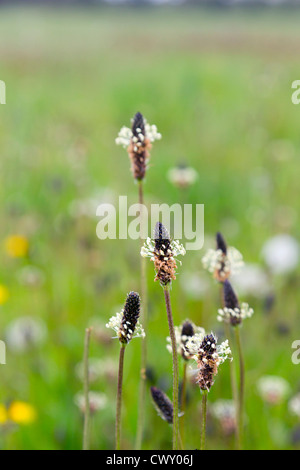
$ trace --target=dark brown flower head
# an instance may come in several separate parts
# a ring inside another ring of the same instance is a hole
[[[195,332],[193,324],[188,320],[187,320],[182,324],[181,335],[181,356],[182,356],[184,360],[188,361],[191,357],[190,355],[185,348],[185,346],[187,342],[190,338],[194,336]]]
[[[248,303],[243,303],[240,305],[238,298],[231,284],[228,280],[225,280],[223,284],[223,295],[224,307],[218,311],[218,320],[227,322],[225,323],[230,323],[233,327],[240,325],[244,319],[249,318],[253,315],[253,309],[249,307]]]
[[[124,343],[128,343],[132,338],[140,315],[140,299],[139,294],[134,292],[130,292],[127,296],[126,301],[124,306],[122,319],[119,331],[119,338],[120,342]]]
[[[171,283],[171,281],[176,279],[175,271],[177,267],[174,257],[172,249],[170,237],[167,230],[161,222],[157,222],[155,229],[154,241],[155,243],[154,258],[154,262],[156,273],[155,281],[159,280],[162,286],[166,286]]]
[[[222,283],[230,276],[231,273],[229,268],[228,270],[227,250],[227,246],[224,238],[220,232],[219,231],[216,235],[216,241],[217,249],[220,253],[219,261],[214,271],[214,278],[218,281]]]
[[[238,309],[239,311],[240,307],[239,302],[237,297],[232,287],[231,283],[227,280],[223,283],[223,285],[224,307],[228,309],[234,310]],[[242,321],[240,317],[232,317],[231,322],[233,324],[237,324],[242,322],[240,321]]]
[[[155,387],[151,387],[151,393],[154,405],[162,419],[166,421],[170,424],[174,423],[173,422],[173,405],[171,401],[164,392],[159,389]]]
[[[141,133],[145,138],[145,127],[143,115],[139,112],[137,112],[134,117],[133,119],[132,126],[132,130],[133,136],[138,137]]]
[[[199,371],[198,374],[198,383],[201,390],[205,391],[209,391],[212,386],[214,382],[214,376],[217,374],[219,362],[218,361],[217,347],[217,343],[216,339],[213,334],[208,334],[210,335],[205,336],[200,346],[197,359]]]
[[[152,142],[161,138],[161,134],[157,132],[157,129],[155,125],[149,125],[144,118],[142,114],[138,112],[135,115],[132,121],[132,125],[131,129],[127,127],[123,126],[116,140],[116,143],[121,145],[126,148],[131,162],[131,168],[134,178],[139,181],[143,180],[145,176],[148,161],[150,157],[149,152],[152,146]]]
[[[182,328],[181,335],[182,337],[187,336],[185,337],[190,337],[194,336],[195,333],[193,324],[188,320],[187,320],[183,323]]]
[[[185,255],[185,248],[177,241],[171,240],[168,232],[164,225],[160,222],[157,222],[154,232],[154,239],[148,238],[141,250],[141,256],[146,257],[150,257],[154,264],[156,274],[155,281],[159,280],[161,285],[164,289],[171,285],[172,280],[176,280],[175,272],[177,267],[175,259],[177,255]]]
[[[216,239],[217,249],[221,250],[225,256],[227,253],[227,246],[225,240],[223,236],[220,232],[217,232],[216,237]]]
[[[214,382],[214,378],[218,372],[218,368],[227,358],[231,356],[231,352],[227,339],[219,345],[217,343],[217,338],[212,333],[204,336],[200,335],[195,335],[187,342],[186,347],[187,351],[197,362],[197,378],[196,382],[202,391],[208,392],[211,388]]]
[[[150,156],[149,152],[152,146],[150,139],[147,136],[145,130],[145,122],[142,114],[138,112],[133,118],[132,131],[132,137],[130,143],[128,147],[128,152],[131,162],[131,167],[133,175],[135,179],[140,181],[144,179],[146,171],[148,161]]]

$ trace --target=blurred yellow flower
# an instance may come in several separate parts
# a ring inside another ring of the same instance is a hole
[[[5,241],[5,248],[8,255],[14,258],[16,258],[25,257],[28,253],[29,247],[29,243],[27,238],[21,235],[12,235],[8,237],[7,237]]]
[[[7,419],[7,413],[6,409],[4,405],[0,404],[0,425],[2,425],[6,423]]]
[[[30,424],[36,420],[36,412],[35,408],[31,405],[27,403],[19,401],[15,401],[11,403],[11,404],[8,411],[8,416],[10,420],[18,424]]]
[[[2,305],[7,302],[7,301],[9,297],[9,292],[7,288],[3,285],[0,284],[0,305]]]

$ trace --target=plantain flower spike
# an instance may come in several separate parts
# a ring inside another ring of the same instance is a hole
[[[142,327],[139,322],[140,310],[140,298],[138,293],[134,292],[130,292],[127,296],[125,304],[123,309],[121,312],[110,318],[109,322],[106,325],[107,328],[111,328],[117,333],[117,337],[122,344],[127,344],[135,337],[145,337],[145,333]]]
[[[205,255],[202,259],[203,266],[210,272],[217,281],[223,283],[232,274],[237,273],[244,263],[243,258],[241,254],[236,248],[232,247],[228,247],[222,234],[219,231],[216,235],[216,250],[209,249]]]
[[[235,327],[241,324],[243,320],[252,316],[254,312],[252,308],[251,309],[247,303],[240,304],[236,294],[230,282],[227,279],[223,284],[223,288],[224,308],[218,310],[218,315],[217,319],[221,322],[223,321],[230,324]]]
[[[154,405],[158,413],[161,417],[164,420],[170,424],[174,423],[173,422],[173,405],[171,401],[164,392],[159,389],[155,387],[151,387],[151,393]]]
[[[134,179],[141,182],[145,177],[147,166],[150,156],[150,151],[152,147],[152,143],[156,140],[161,140],[161,134],[157,132],[157,127],[154,125],[149,125],[141,113],[137,112],[132,120],[132,125],[131,129],[127,127],[123,126],[120,131],[116,140],[116,145],[121,145],[126,148],[131,162],[131,169]]]
[[[197,382],[202,392],[209,392],[214,383],[214,379],[218,372],[218,368],[227,358],[231,356],[231,351],[227,340],[218,346],[217,339],[212,332],[211,334],[207,335],[201,340],[197,342],[194,338],[187,342],[186,347],[187,351],[191,354],[194,353],[193,357],[197,363]]]
[[[156,274],[155,281],[159,281],[163,288],[167,288],[171,286],[172,280],[176,280],[176,271],[177,267],[176,262],[176,258],[179,254],[184,256],[186,252],[183,245],[179,244],[179,241],[171,240],[168,232],[164,225],[160,222],[157,222],[154,232],[154,239],[148,238],[141,250],[141,256],[146,257],[150,257],[151,261],[153,261]]]

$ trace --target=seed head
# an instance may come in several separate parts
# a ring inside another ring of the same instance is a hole
[[[222,283],[232,274],[238,272],[243,265],[243,259],[241,254],[238,250],[233,247],[228,247],[222,235],[219,231],[216,235],[216,250],[209,249],[205,255],[202,259],[202,262],[205,269],[212,273],[214,278],[218,281]]]
[[[144,136],[145,136],[145,125],[143,115],[139,112],[137,112],[134,117],[133,119],[132,126],[132,130],[133,136],[134,136],[138,137],[140,133],[141,134]]]
[[[200,366],[199,370],[198,379],[199,386],[201,390],[210,390],[210,389],[214,382],[214,377],[217,373],[218,364],[215,357],[216,347],[216,341],[213,335],[211,334],[204,338],[199,350],[198,357],[198,365]]]
[[[121,343],[126,344],[130,342],[133,337],[145,336],[144,330],[139,323],[140,309],[140,299],[139,294],[134,292],[130,292],[127,296],[125,304],[123,309],[121,313],[117,313],[116,316],[112,317],[106,327],[111,328],[115,330]]]
[[[173,423],[173,405],[171,401],[164,392],[159,389],[155,387],[151,387],[151,393],[154,405],[157,410],[158,414],[162,417],[161,418],[171,424]]]
[[[130,292],[127,297],[123,311],[123,316],[119,334],[120,341],[126,343],[130,341],[135,330],[138,319],[140,315],[140,299],[139,294],[134,292]]]
[[[181,355],[185,361],[191,360],[192,356],[186,348],[187,342],[193,340],[198,342],[203,339],[205,335],[205,331],[203,328],[196,326],[189,320],[185,320],[180,326],[174,326],[176,344],[177,348],[177,353]],[[167,348],[170,353],[172,353],[172,347],[171,338],[167,336]]]
[[[176,280],[176,271],[177,267],[175,258],[178,254],[185,255],[185,248],[176,241],[171,241],[168,231],[161,222],[157,222],[154,232],[154,240],[148,238],[141,250],[141,255],[145,257],[149,256],[154,263],[156,274],[155,281],[159,281],[162,287],[166,288],[171,284],[172,280]]]
[[[249,306],[248,304],[244,303],[240,305],[237,297],[234,291],[230,282],[227,279],[223,284],[223,288],[224,308],[218,310],[218,321],[224,321],[231,324],[232,326],[236,326],[242,323],[243,320],[252,316],[254,312]]]
[[[227,246],[225,240],[223,236],[220,232],[217,232],[216,237],[216,239],[217,249],[221,250],[224,255],[228,254],[227,253]]]
[[[197,362],[198,369],[197,372],[197,383],[202,391],[209,391],[214,383],[214,378],[217,374],[219,365],[221,364],[232,354],[227,340],[217,346],[217,338],[212,334],[207,335],[199,341],[195,341],[195,335],[186,345],[186,349],[190,354],[195,353],[193,357]]]
[[[195,334],[194,325],[188,320],[187,320],[183,323],[182,327],[181,334],[182,337],[191,337]]]
[[[223,287],[224,303],[225,307],[231,309],[239,308],[239,302],[237,297],[232,287],[231,283],[227,280],[223,283]]]
[[[161,135],[158,133],[155,125],[149,125],[144,118],[142,114],[138,112],[135,115],[132,121],[132,128],[122,127],[116,140],[116,143],[122,145],[127,149],[131,164],[131,168],[134,178],[139,181],[143,180],[145,176],[148,161],[150,157],[149,151],[152,147],[152,142],[161,138]]]

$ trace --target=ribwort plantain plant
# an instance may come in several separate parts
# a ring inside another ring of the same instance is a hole
[[[173,429],[173,450],[178,449],[178,433],[179,429],[178,424],[178,362],[176,340],[172,312],[171,306],[170,291],[172,281],[176,279],[176,256],[185,254],[185,248],[176,241],[171,241],[168,231],[161,222],[157,222],[154,233],[154,239],[148,238],[141,251],[142,257],[149,257],[153,261],[156,274],[155,281],[159,281],[163,289],[167,314],[172,349],[173,369],[173,406],[174,410]]]
[[[206,425],[207,403],[207,397],[210,390],[214,383],[214,379],[218,372],[219,367],[227,358],[231,356],[231,351],[227,340],[219,345],[217,343],[217,339],[213,333],[211,333],[203,338],[194,336],[189,340],[187,342],[185,346],[187,353],[193,356],[197,363],[197,383],[199,386],[202,396],[202,423],[201,446],[201,450],[205,450]]]
[[[131,129],[127,127],[122,127],[116,140],[116,144],[121,145],[126,148],[128,153],[131,164],[131,169],[134,179],[138,185],[138,199],[140,207],[140,215],[141,223],[140,227],[141,235],[143,234],[145,225],[144,198],[144,184],[152,143],[156,140],[161,139],[161,135],[157,130],[156,125],[149,125],[143,115],[138,111],[133,118]],[[141,361],[141,371],[139,393],[138,420],[137,427],[136,442],[135,446],[137,450],[141,448],[144,423],[145,397],[145,386],[147,354],[147,338],[145,337],[142,342]],[[146,266],[145,259],[141,257],[140,273],[141,279],[140,283],[142,299],[142,321],[146,332],[148,325],[148,318]],[[140,238],[140,245],[143,246],[142,235]]]
[[[120,343],[119,366],[118,377],[117,396],[116,417],[115,434],[116,450],[120,450],[121,446],[121,422],[122,400],[123,376],[124,361],[125,349],[128,343],[135,337],[145,337],[145,333],[139,322],[140,310],[140,298],[138,293],[130,292],[127,296],[124,307],[121,313],[118,313],[110,319],[106,326],[108,328],[112,328],[116,333]]]
[[[235,336],[239,359],[239,391],[237,416],[238,424],[238,443],[240,450],[243,446],[244,416],[244,402],[245,380],[245,370],[243,354],[240,333],[240,328],[244,319],[249,318],[253,315],[254,311],[247,303],[240,304],[236,294],[230,282],[227,279],[223,284],[223,288],[224,308],[218,310],[218,320],[230,325],[234,328]]]
[[[220,290],[221,304],[224,308],[224,301],[223,286],[224,284],[232,274],[238,273],[240,269],[244,264],[242,255],[235,247],[228,247],[224,237],[220,232],[217,232],[216,237],[216,250],[209,249],[202,259],[203,267],[213,274],[214,279],[220,283]],[[236,414],[238,419],[239,411],[239,399],[237,389],[236,377],[235,374],[234,365],[231,361],[230,366],[230,379],[233,399],[236,407]],[[231,341],[231,335],[229,323],[224,321],[225,336]],[[236,429],[236,439],[239,447],[240,439],[238,429]],[[218,316],[218,320],[221,321],[221,320]]]
[[[203,328],[195,326],[190,320],[186,320],[178,327],[177,325],[174,329],[175,331],[175,335],[177,350],[177,354],[182,357],[183,367],[182,386],[181,391],[181,395],[180,408],[181,412],[180,429],[180,434],[182,442],[182,448],[184,448],[185,440],[185,430],[184,426],[185,420],[186,396],[187,374],[187,366],[189,361],[192,357],[190,353],[186,350],[185,346],[188,341],[195,336],[197,338],[204,338],[205,332]],[[172,353],[171,337],[167,337],[167,347],[168,351]]]

